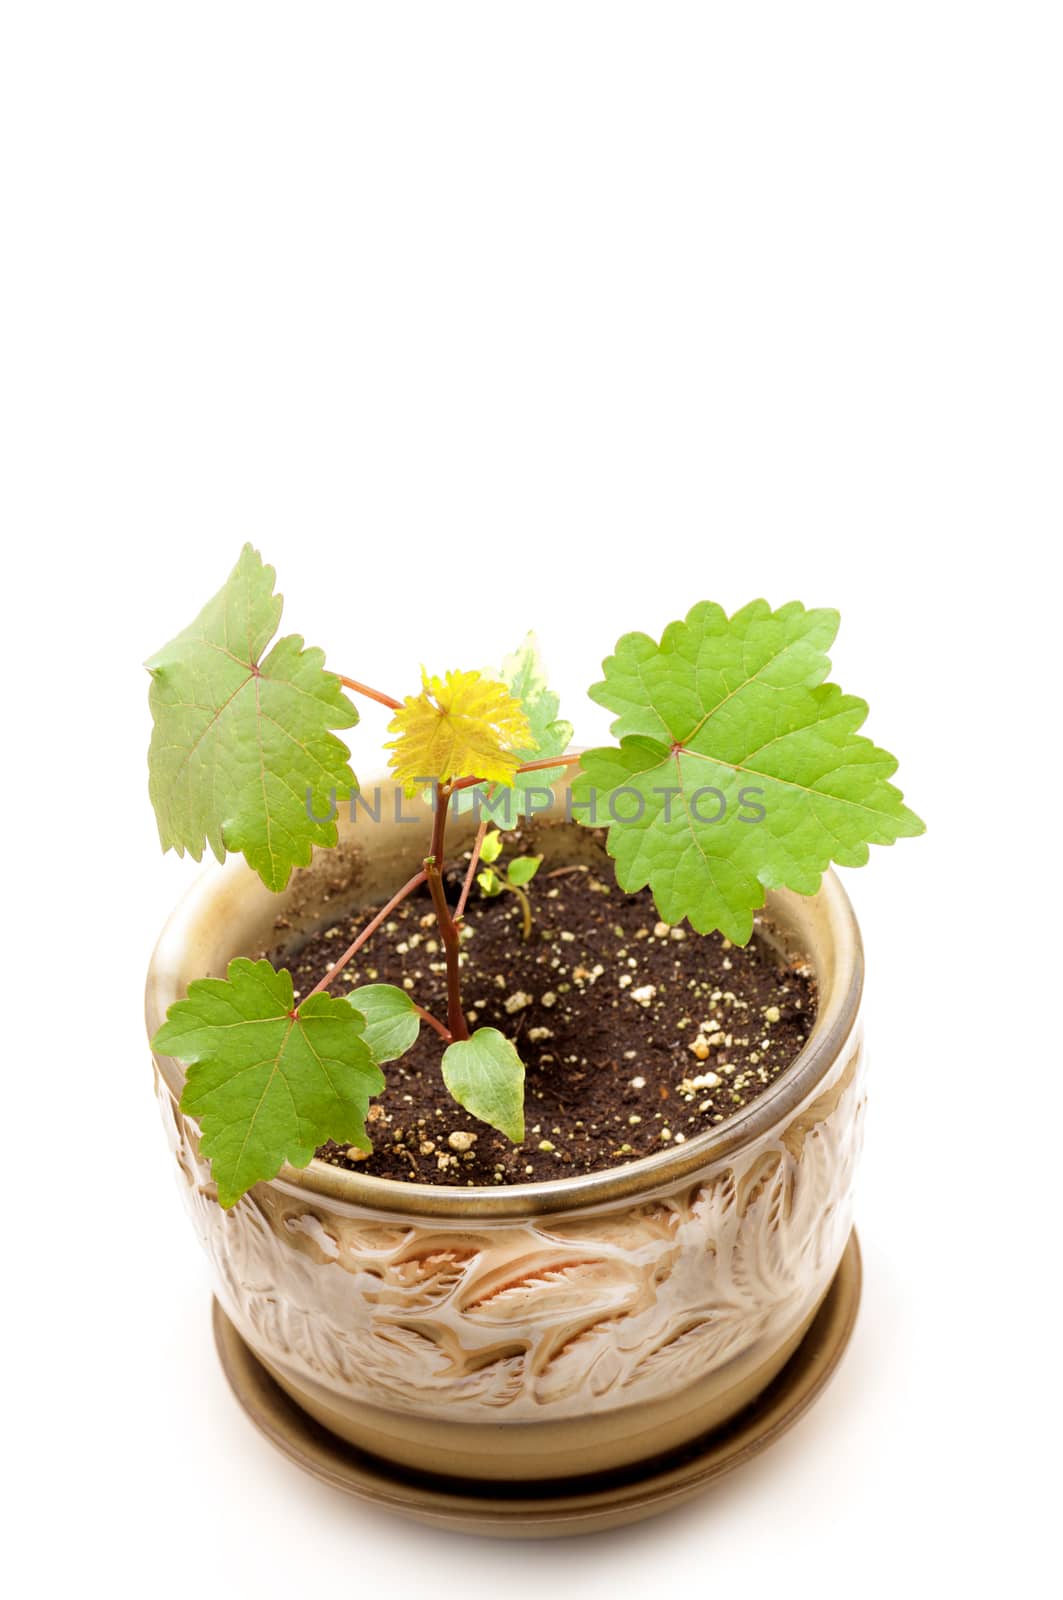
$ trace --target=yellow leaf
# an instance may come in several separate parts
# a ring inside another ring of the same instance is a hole
[[[427,781],[446,782],[455,778],[474,776],[511,786],[523,753],[535,745],[522,705],[503,684],[483,677],[479,672],[447,672],[445,679],[428,676],[422,667],[422,694],[407,697],[388,727],[398,737],[384,746],[393,752],[389,759],[393,772],[411,796]]]

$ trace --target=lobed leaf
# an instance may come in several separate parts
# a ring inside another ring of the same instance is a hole
[[[339,678],[324,669],[324,654],[293,634],[279,640],[265,653],[279,626],[283,601],[273,593],[275,572],[248,543],[223,587],[191,624],[145,663],[151,675],[150,702],[154,725],[149,752],[149,789],[163,847],[200,859],[207,844],[220,861],[227,851],[241,852],[271,890],[283,889],[293,867],[308,865],[314,845],[333,846],[337,838],[336,822],[314,820],[330,813],[330,796],[346,798],[356,789],[346,746],[329,730],[356,725],[358,713],[343,694]]]
[[[430,677],[422,670],[422,693],[407,697],[388,727],[397,737],[384,746],[392,752],[388,762],[410,796],[429,781],[443,783],[455,778],[477,776],[510,785],[520,758],[517,752],[530,741],[530,728],[520,704],[503,685],[476,672],[448,671],[444,678]]]
[[[838,613],[793,603],[774,611],[760,599],[728,618],[720,607],[704,601],[666,629],[659,644],[643,634],[626,634],[604,664],[605,679],[590,690],[591,697],[618,714],[611,728],[620,745],[584,752],[574,791],[580,821],[592,825],[609,822],[608,843],[621,888],[631,893],[649,884],[662,918],[671,924],[686,918],[699,933],[718,929],[739,945],[747,942],[767,888],[785,887],[811,895],[829,864],[864,865],[870,843],[887,844],[925,830],[889,779],[896,769],[896,759],[857,732],[867,716],[867,705],[825,681],[831,667],[826,651],[838,628]]]
[[[365,1039],[363,1017],[344,1000],[321,993],[304,1000],[295,1012],[291,973],[274,969],[269,962],[238,958],[230,962],[226,979],[193,980],[186,998],[171,1005],[151,1048],[186,1062],[188,1070],[180,1108],[200,1122],[203,1154],[210,1159],[220,1205],[230,1208],[254,1183],[276,1176],[285,1162],[297,1168],[307,1166],[317,1148],[329,1139],[372,1149],[364,1127],[369,1097],[384,1088],[384,1079]]]

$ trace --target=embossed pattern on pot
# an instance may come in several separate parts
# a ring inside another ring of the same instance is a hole
[[[852,1188],[861,1135],[863,1090],[858,1047],[837,1080],[778,1134],[706,1179],[626,1210],[553,1216],[527,1224],[482,1223],[459,1230],[357,1216],[262,1185],[227,1214],[211,1198],[209,1169],[197,1154],[194,1131],[162,1085],[159,1093],[197,1230],[217,1270],[224,1306],[242,1334],[274,1367],[317,1379],[351,1401],[388,1399],[405,1410],[455,1410],[472,1419],[484,1406],[514,1415],[574,1414],[592,1394],[598,1406],[623,1405],[642,1389],[674,1389],[720,1368],[761,1341],[782,1340],[817,1306],[840,1260],[852,1223]]]

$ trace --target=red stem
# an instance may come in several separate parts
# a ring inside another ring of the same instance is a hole
[[[426,870],[421,870],[408,881],[358,935],[347,949],[304,999],[308,999],[327,988],[357,952],[377,930],[395,908],[399,904],[427,878]]]
[[[454,916],[455,922],[459,922],[463,915],[488,827],[488,818],[484,817],[481,821],[473,844],[471,857],[459,900]]]
[[[460,999],[460,935],[458,924],[464,912],[488,824],[487,818],[481,820],[456,912],[451,914],[442,884],[446,824],[451,793],[486,781],[478,777],[469,777],[438,786],[430,855],[423,868],[406,883],[360,933],[304,999],[310,998],[326,989],[399,904],[424,881],[428,883],[445,952],[448,984],[448,1028],[413,1001],[417,1013],[447,1041],[468,1039],[469,1034]],[[344,686],[393,710],[402,709],[402,702],[341,673],[340,680]],[[541,759],[523,764],[515,770],[522,773],[577,763],[578,754]],[[292,1016],[299,1015],[297,1005]]]
[[[416,1011],[421,1017],[426,1022],[448,1043],[452,1042],[452,1036],[449,1029],[445,1026],[429,1012],[411,999],[411,1003]]]
[[[516,773],[520,774],[578,763],[580,758],[578,754],[572,754],[537,760],[522,764],[516,769]],[[476,786],[487,781],[479,777],[467,777],[455,781],[451,786],[451,792],[457,791]]]
[[[369,698],[393,710],[402,709],[402,702],[382,692],[372,688],[358,681],[343,675],[338,675],[342,684],[353,691]]]
[[[460,992],[460,934],[447,902],[442,880],[446,825],[452,786],[444,783],[438,786],[435,795],[435,808],[430,855],[425,860],[425,872],[435,911],[446,960],[448,996],[448,1022],[450,1034],[455,1041],[468,1039],[469,1032],[462,1008]]]

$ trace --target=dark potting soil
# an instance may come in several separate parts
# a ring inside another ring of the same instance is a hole
[[[526,1067],[526,1139],[519,1147],[462,1110],[449,1096],[439,1071],[443,1040],[426,1024],[410,1052],[385,1066],[386,1090],[370,1104],[367,1128],[375,1147],[371,1155],[330,1143],[317,1152],[326,1162],[388,1178],[451,1186],[513,1184],[573,1177],[629,1162],[717,1126],[761,1094],[793,1060],[808,1036],[817,1008],[812,968],[800,959],[788,965],[756,935],[746,948],[661,923],[649,891],[624,894],[607,869],[545,864],[528,889],[534,915],[530,939],[522,939],[522,909],[512,892],[486,899],[475,885],[466,910],[462,971],[463,995],[469,1025],[496,1027],[514,1040]],[[334,995],[372,981],[403,986],[439,1019],[446,1019],[446,971],[428,891],[405,900],[332,985]],[[271,960],[291,970],[297,999],[309,991],[375,912],[369,906],[323,930],[292,955],[274,950]],[[462,874],[454,871],[447,881],[452,906],[456,901]],[[529,852],[519,843],[502,857]]]

